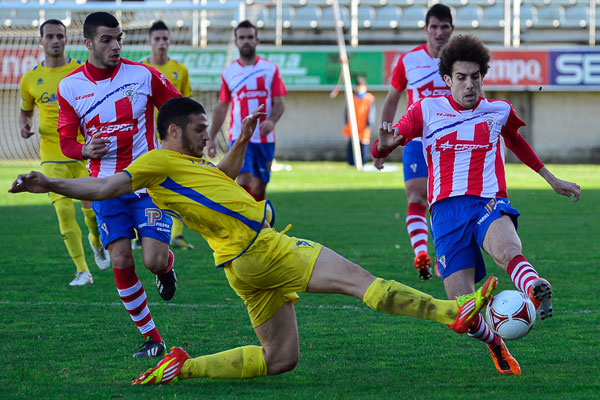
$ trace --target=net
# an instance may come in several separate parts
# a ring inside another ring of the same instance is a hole
[[[118,19],[124,32],[122,57],[139,62],[150,55],[150,47],[148,43],[148,29],[155,20],[162,20],[169,26],[171,42],[168,56],[184,63],[190,71],[193,98],[203,104],[209,116],[218,100],[218,82],[204,82],[199,74],[194,74],[194,66],[213,62],[215,69],[220,69],[236,57],[231,28],[237,24],[239,9],[232,7],[201,9],[187,1],[185,6],[168,0],[159,7],[154,7],[148,3],[123,4],[120,11],[106,10],[106,3],[84,4],[95,8],[73,5],[73,9],[58,9],[51,4],[44,9],[43,0],[35,8],[27,8],[27,1],[16,0],[14,9],[3,7],[6,3],[0,5],[0,160],[38,160],[40,139],[38,134],[26,139],[21,138],[19,130],[20,96],[19,86],[22,76],[43,60],[44,54],[39,42],[39,26],[44,21],[52,18],[61,20],[67,27],[68,42],[65,55],[83,61],[87,60],[88,52],[84,45],[82,29],[85,18],[89,13],[96,11],[111,11]],[[197,46],[206,45],[210,41],[228,47],[227,56],[222,59],[207,59]],[[227,140],[223,128],[217,139],[221,151],[227,151]],[[220,30],[215,29],[212,38],[203,28],[210,19],[210,24],[223,26]],[[33,131],[37,132],[39,119],[36,108]],[[194,65],[187,65],[186,60],[192,60]],[[225,121],[222,127],[227,127],[229,122]]]

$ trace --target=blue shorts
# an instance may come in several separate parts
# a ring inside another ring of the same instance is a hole
[[[405,147],[404,145],[403,156],[404,181],[406,182],[411,179],[428,176],[428,171],[426,162],[423,153],[423,146],[421,141],[409,141]]]
[[[252,175],[260,179],[265,184],[270,181],[271,165],[274,158],[275,143],[253,143],[249,143],[244,157],[244,161],[240,171],[240,173],[252,173]],[[229,148],[231,148],[236,141],[229,141]]]
[[[95,213],[102,243],[105,248],[111,243],[121,238],[135,239],[134,227],[137,231],[139,237],[149,237],[170,244],[172,218],[154,204],[150,196],[146,193],[138,195],[133,193],[111,199],[92,202],[92,207]]]
[[[512,208],[509,200],[505,198],[490,199],[467,195],[447,198],[433,204],[431,208],[431,231],[434,242],[435,250],[442,279],[460,270],[475,267],[475,282],[482,280],[486,275],[485,263],[480,248],[483,248],[483,240],[491,223],[504,215],[510,216],[516,228],[519,213],[516,209]]]

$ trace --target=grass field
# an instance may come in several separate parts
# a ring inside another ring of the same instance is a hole
[[[580,183],[584,192],[578,204],[554,194],[541,178],[524,166],[510,165],[507,170],[510,199],[521,214],[519,231],[527,258],[554,285],[554,317],[537,325],[527,337],[507,344],[523,370],[522,376],[502,376],[497,372],[485,346],[435,323],[376,313],[354,298],[337,295],[302,294],[296,308],[300,335],[300,361],[294,372],[245,381],[196,379],[165,387],[131,387],[130,380],[158,361],[130,357],[143,340],[119,300],[111,271],[98,271],[88,248],[88,259],[96,284],[75,289],[68,286],[75,271],[59,236],[56,216],[45,195],[9,195],[6,191],[17,174],[36,168],[35,164],[4,164],[0,164],[0,346],[3,356],[0,366],[0,399],[8,399],[474,399],[596,399],[600,390],[600,286],[598,282],[600,219],[600,166],[549,166],[557,176]],[[277,212],[277,229],[293,223],[290,234],[321,242],[382,277],[398,280],[444,299],[444,291],[439,279],[421,283],[412,265],[412,252],[404,225],[406,205],[400,173],[360,173],[341,163],[291,163],[292,171],[274,172],[269,194]],[[153,275],[142,266],[140,251],[136,251],[137,271],[147,291],[151,312],[168,346],[183,346],[193,357],[247,344],[258,344],[241,302],[229,287],[222,271],[214,268],[208,247],[198,235],[190,231],[185,234],[196,246],[196,250],[175,252],[179,286],[174,300],[165,304],[155,290]],[[514,288],[508,276],[487,259],[489,272],[500,277],[499,290]]]

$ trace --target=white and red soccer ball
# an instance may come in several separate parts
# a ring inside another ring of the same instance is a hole
[[[520,291],[514,290],[506,290],[495,295],[488,305],[486,311],[486,319],[491,330],[504,339],[512,340],[521,338],[527,334],[532,328],[535,322],[536,316],[536,311],[534,305],[527,295]]]

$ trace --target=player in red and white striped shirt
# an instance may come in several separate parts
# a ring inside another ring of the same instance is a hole
[[[229,147],[231,148],[241,132],[242,121],[258,107],[264,105],[267,117],[261,118],[248,146],[240,173],[236,181],[258,201],[266,199],[266,187],[270,179],[270,171],[275,149],[275,135],[274,126],[284,112],[284,104],[283,97],[287,91],[276,64],[257,55],[256,47],[259,42],[256,27],[247,20],[242,22],[234,29],[235,41],[241,57],[229,65],[222,71],[222,84],[218,102],[213,110],[212,121],[209,134],[210,139],[207,145],[207,154],[211,157],[216,156],[216,145],[215,138],[223,123],[230,103],[232,103],[229,132]]]
[[[372,149],[373,157],[385,158],[395,147],[422,136],[428,168],[428,200],[430,205],[432,233],[443,281],[448,297],[452,298],[472,291],[474,284],[486,275],[485,264],[479,248],[483,248],[502,269],[508,272],[517,288],[530,296],[542,320],[552,315],[552,289],[548,281],[542,278],[522,254],[521,242],[516,230],[519,212],[511,207],[507,194],[504,170],[504,152],[500,136],[519,159],[543,177],[556,192],[577,201],[580,195],[580,187],[576,184],[558,179],[547,169],[517,130],[524,124],[507,101],[485,99],[481,97],[483,78],[489,67],[489,51],[478,38],[467,35],[461,35],[452,39],[441,52],[439,72],[452,91],[452,95],[423,99],[413,104],[397,124],[383,122],[378,138]],[[498,370],[504,374],[520,374],[520,367],[508,351],[501,338],[494,334],[480,315],[469,330],[469,335],[487,344]]]
[[[429,9],[426,15],[424,31],[427,35],[427,42],[403,54],[399,59],[393,71],[391,84],[383,106],[381,121],[393,121],[402,92],[406,91],[408,108],[418,100],[423,98],[450,94],[450,90],[438,72],[439,54],[442,48],[447,44],[454,30],[451,9],[443,4],[436,4]],[[431,266],[431,259],[428,253],[427,190],[427,166],[423,153],[423,147],[419,137],[405,145],[403,152],[403,166],[406,196],[408,203],[406,221],[406,226],[415,255],[414,264],[418,271],[421,280],[427,280],[432,277]],[[373,159],[376,166],[380,163],[380,159]],[[436,267],[436,272],[439,277],[439,272]]]
[[[88,166],[91,177],[101,178],[113,175],[127,167],[137,158],[158,146],[154,126],[154,108],[160,108],[167,100],[181,95],[165,77],[153,67],[120,58],[122,31],[116,18],[105,12],[88,14],[83,27],[86,47],[89,51],[89,58],[87,63],[74,71],[60,82],[58,91],[59,111],[58,128],[62,152],[72,159],[89,159]],[[135,193],[104,201],[95,201],[91,204],[96,214],[102,243],[110,252],[117,289],[126,309],[146,341],[134,357],[158,356],[164,352],[165,346],[148,309],[145,291],[137,276],[130,241],[135,235],[134,228],[142,241],[142,252],[145,266],[157,275],[157,286],[163,299],[168,300],[175,294],[176,276],[172,267],[174,258],[169,248],[172,219],[152,202],[146,190],[142,189]],[[77,141],[80,129],[84,133],[85,145]]]

